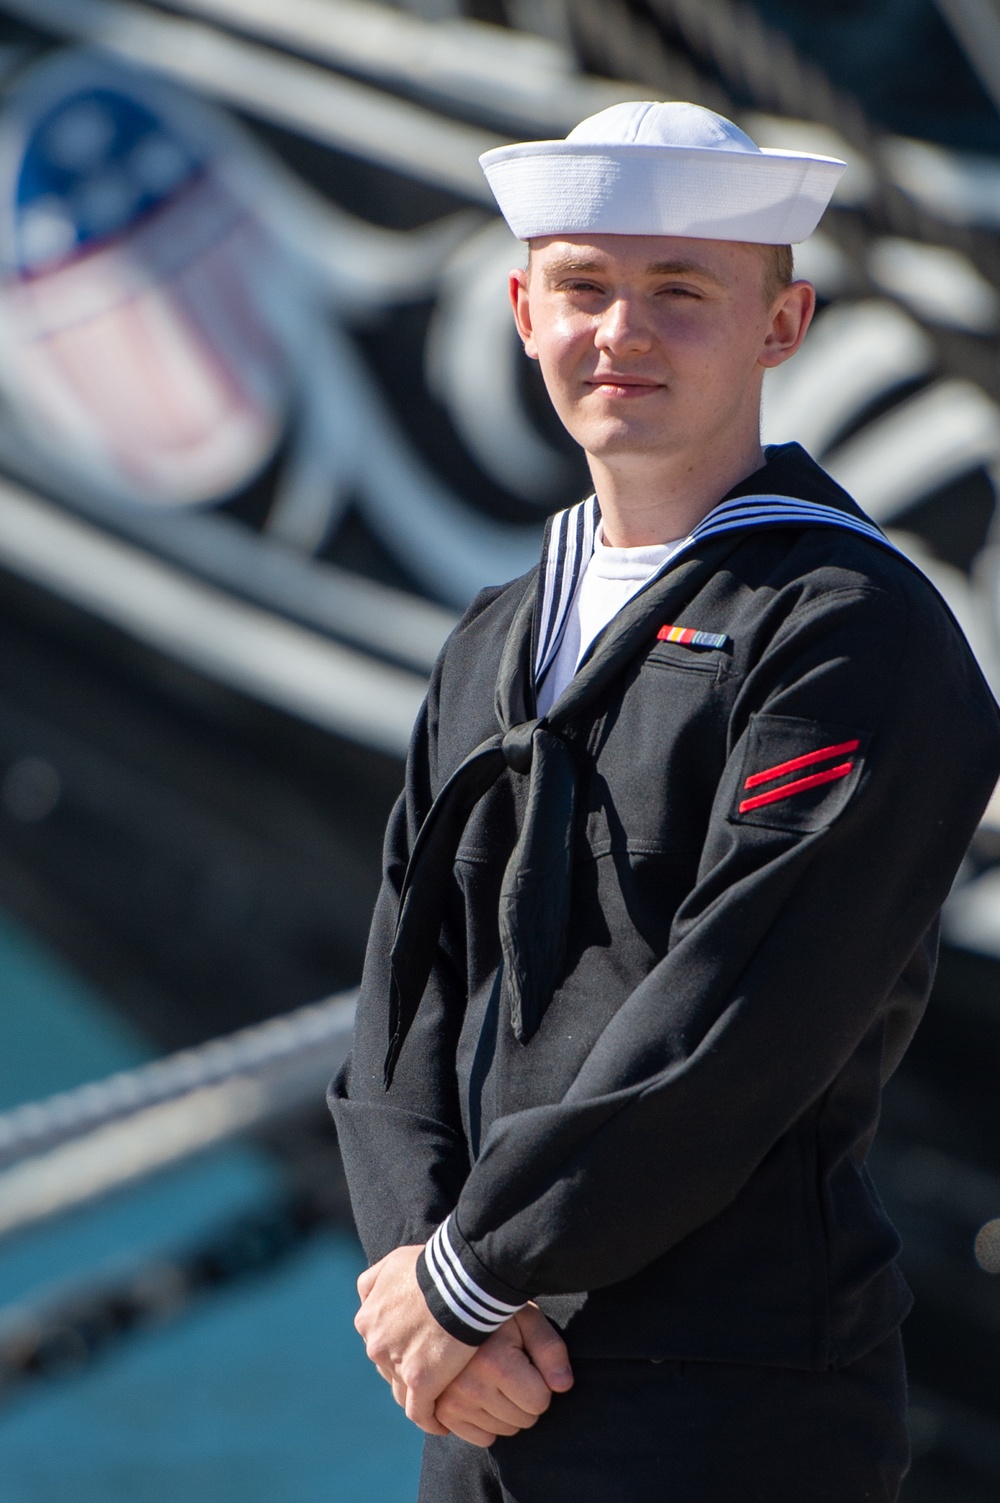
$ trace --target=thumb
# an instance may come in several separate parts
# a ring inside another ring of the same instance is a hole
[[[574,1380],[565,1343],[559,1333],[535,1305],[527,1304],[514,1317],[520,1331],[526,1353],[551,1390],[555,1392],[564,1392],[572,1386]]]

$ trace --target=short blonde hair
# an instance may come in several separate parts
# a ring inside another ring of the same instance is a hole
[[[765,271],[764,286],[765,300],[769,306],[782,290],[790,285],[794,278],[794,266],[792,245],[765,245],[760,248],[765,254]]]

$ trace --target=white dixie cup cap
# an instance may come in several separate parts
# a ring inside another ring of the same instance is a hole
[[[813,233],[847,165],[842,160],[787,150],[762,149],[727,118],[692,103],[639,101],[617,104],[582,121],[562,140],[524,142],[492,149],[479,159],[505,220],[518,239],[585,233],[677,236],[769,244],[799,243]]]

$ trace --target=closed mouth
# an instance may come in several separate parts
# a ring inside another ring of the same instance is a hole
[[[663,388],[663,383],[646,378],[612,373],[598,375],[588,379],[587,385],[593,388],[611,392],[618,391],[637,395]]]

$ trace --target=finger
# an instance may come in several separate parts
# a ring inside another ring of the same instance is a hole
[[[538,1417],[550,1407],[553,1392],[546,1381],[532,1364],[525,1353],[519,1352],[506,1363],[502,1372],[498,1375],[497,1388],[507,1399],[521,1409]]]
[[[488,1419],[494,1420],[500,1425],[512,1425],[517,1429],[531,1429],[531,1425],[537,1425],[541,1415],[547,1410],[552,1395],[546,1392],[546,1400],[540,1408],[526,1408],[511,1399],[499,1389],[479,1406]]]
[[[480,1404],[476,1406],[480,1414],[499,1426],[504,1424],[511,1425],[517,1430],[532,1427],[549,1404],[551,1397],[547,1390],[542,1408],[526,1408],[514,1401],[500,1389],[496,1389],[482,1400]]]
[[[515,1317],[522,1336],[526,1353],[551,1390],[560,1393],[570,1388],[574,1381],[566,1346],[560,1335],[537,1307],[529,1304],[520,1310]]]
[[[435,1416],[454,1433],[457,1424],[471,1423],[483,1428],[492,1428],[499,1434],[512,1434],[535,1425],[539,1416],[524,1410],[513,1404],[502,1394],[496,1391],[482,1402],[469,1401],[469,1397],[449,1389],[439,1400],[435,1409]]]
[[[488,1342],[481,1350],[481,1354],[458,1379],[464,1397],[480,1404],[490,1412],[494,1412],[497,1403],[505,1400],[519,1410],[536,1418],[547,1410],[552,1401],[552,1391],[520,1345],[498,1345],[490,1350]]]
[[[412,1409],[411,1397],[402,1378],[394,1378],[390,1379],[392,1384],[392,1397],[405,1414],[428,1435],[450,1435],[452,1431],[433,1414],[415,1419]]]
[[[436,1412],[441,1413],[441,1403],[446,1401],[459,1416],[480,1423],[478,1416],[486,1415],[500,1423],[511,1424],[520,1429],[532,1425],[551,1402],[551,1394],[544,1382],[522,1356],[521,1365],[537,1389],[537,1395],[527,1394],[527,1403],[520,1403],[516,1395],[525,1392],[526,1384],[517,1382],[514,1376],[500,1372],[494,1382],[485,1367],[476,1372],[467,1370],[451,1384],[438,1401]]]
[[[429,1427],[432,1421],[439,1424],[434,1419],[434,1409],[438,1395],[429,1396],[410,1387],[407,1393],[406,1402],[404,1406],[407,1417],[420,1428],[429,1433],[433,1433]]]
[[[473,1445],[484,1448],[489,1448],[497,1438],[496,1434],[470,1423],[460,1422],[459,1427],[447,1433],[452,1433]]]
[[[408,1392],[403,1406],[404,1411],[409,1419],[419,1428],[426,1433],[432,1435],[444,1435],[450,1433],[449,1429],[439,1420],[433,1412],[414,1400],[412,1392]]]
[[[362,1273],[357,1280],[357,1289],[360,1300],[364,1303],[377,1280],[380,1264],[376,1263]]]

